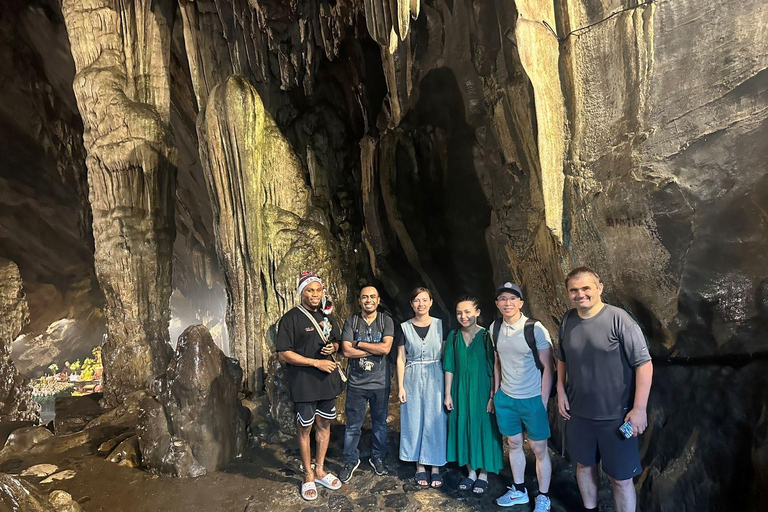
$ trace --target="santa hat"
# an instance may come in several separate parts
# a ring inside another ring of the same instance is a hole
[[[323,297],[321,303],[321,310],[326,315],[330,314],[333,310],[333,304],[329,295],[328,294],[322,279],[313,272],[307,271],[302,271],[298,284],[297,292],[300,296],[306,286],[314,281],[320,283],[323,288]]]

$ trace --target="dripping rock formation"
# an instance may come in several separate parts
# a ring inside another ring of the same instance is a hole
[[[32,387],[29,378],[19,373],[11,357],[10,344],[22,330],[29,317],[28,308],[23,292],[21,278],[18,268],[13,262],[0,258],[0,421],[38,421],[40,408],[32,397]]]
[[[238,360],[243,373],[238,377],[199,326],[186,333],[184,345],[206,347],[211,367],[225,376],[227,395],[242,391],[263,396],[271,420],[288,433],[293,427],[290,400],[273,348],[277,319],[296,304],[295,285],[301,269],[318,270],[326,280],[342,317],[354,310],[354,292],[365,282],[379,285],[385,306],[401,321],[409,317],[408,290],[427,284],[435,294],[434,314],[450,321],[452,300],[466,292],[480,297],[485,315],[495,311],[489,293],[499,281],[515,280],[524,286],[527,312],[555,332],[568,301],[561,279],[573,265],[591,265],[604,279],[606,300],[629,310],[642,325],[657,365],[646,433],[642,439],[643,475],[636,481],[643,510],[758,510],[766,488],[768,309],[768,52],[768,14],[761,0],[721,3],[716,10],[701,0],[635,2],[580,0],[569,2],[428,0],[177,0],[122,2],[114,0],[13,0],[0,6],[3,89],[0,94],[0,255],[15,262],[29,287],[30,319],[16,358],[24,369],[31,359],[53,357],[54,340],[82,338],[61,333],[62,319],[81,327],[90,349],[105,329],[105,399],[111,406],[137,390],[155,395],[142,401],[141,455],[160,469],[169,458],[180,462],[166,472],[189,475],[213,468],[239,450],[220,439],[222,453],[197,457],[195,436],[173,440],[183,416],[157,383],[177,382],[183,396],[188,363],[171,362],[171,341],[190,324],[206,324],[223,353]],[[234,408],[222,412],[236,429]]]

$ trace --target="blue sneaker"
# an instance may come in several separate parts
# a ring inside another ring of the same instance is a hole
[[[542,495],[538,495],[535,500],[535,507],[533,512],[550,512],[551,507],[551,503],[550,499],[546,496]]]
[[[510,507],[522,504],[526,504],[529,503],[529,499],[528,495],[527,490],[521,492],[514,487],[507,488],[509,489],[507,493],[495,500],[498,506],[505,507]]]

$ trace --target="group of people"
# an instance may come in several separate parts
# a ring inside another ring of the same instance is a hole
[[[369,464],[377,475],[386,474],[387,422],[391,375],[390,353],[396,345],[396,377],[401,413],[399,458],[415,464],[415,482],[421,486],[442,487],[440,468],[450,461],[466,468],[467,474],[458,484],[459,490],[481,494],[488,489],[488,473],[499,473],[503,467],[502,435],[507,439],[513,484],[495,503],[505,508],[530,502],[524,480],[526,462],[522,433],[527,433],[530,448],[535,456],[538,485],[534,512],[550,511],[549,489],[552,467],[547,443],[550,436],[548,405],[551,391],[556,389],[558,412],[565,420],[567,450],[577,465],[577,480],[585,510],[597,510],[598,462],[610,479],[617,512],[635,512],[636,498],[632,478],[641,472],[637,438],[647,427],[646,408],[654,369],[641,328],[625,310],[601,302],[603,286],[594,270],[579,266],[566,275],[565,285],[573,307],[562,319],[555,365],[551,335],[541,323],[523,315],[524,295],[519,285],[507,282],[497,288],[494,297],[499,316],[487,329],[481,326],[479,300],[466,295],[455,302],[455,314],[460,327],[445,335],[441,320],[429,315],[434,300],[428,288],[416,288],[409,297],[414,316],[396,328],[391,316],[379,311],[380,294],[374,286],[364,286],[359,293],[360,312],[349,317],[340,329],[321,278],[305,271],[298,282],[300,305],[287,312],[279,323],[276,346],[281,361],[287,365],[289,386],[296,413],[299,447],[305,474],[300,491],[304,500],[317,500],[317,484],[334,490],[349,482],[360,463],[359,440],[367,406],[371,410],[372,446]],[[347,384],[345,412],[344,465],[338,477],[325,470],[324,463],[330,437],[330,422],[337,416],[336,399]],[[311,465],[310,434],[314,426],[316,443],[315,464]],[[350,361],[345,372],[334,356],[340,351]]]

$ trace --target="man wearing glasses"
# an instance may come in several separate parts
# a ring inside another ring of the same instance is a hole
[[[345,413],[347,421],[345,434],[343,454],[345,465],[339,475],[340,481],[347,483],[360,464],[358,447],[367,404],[370,406],[373,440],[369,463],[377,475],[387,474],[383,461],[387,454],[387,419],[390,388],[390,370],[388,357],[394,337],[394,323],[391,317],[377,311],[380,300],[378,290],[373,286],[366,286],[360,290],[359,301],[361,312],[352,316],[346,320],[342,333],[342,354],[350,359]]]
[[[496,349],[494,408],[500,432],[507,437],[513,483],[508,492],[495,501],[499,506],[510,507],[530,502],[524,482],[526,460],[523,448],[523,428],[528,434],[530,447],[536,458],[536,471],[538,482],[538,494],[535,500],[534,512],[550,512],[549,488],[552,470],[547,441],[550,436],[547,406],[553,379],[553,362],[550,335],[540,322],[529,321],[521,310],[524,303],[521,287],[508,281],[496,289],[496,305],[502,317],[491,326]],[[537,354],[531,349],[535,343]]]

